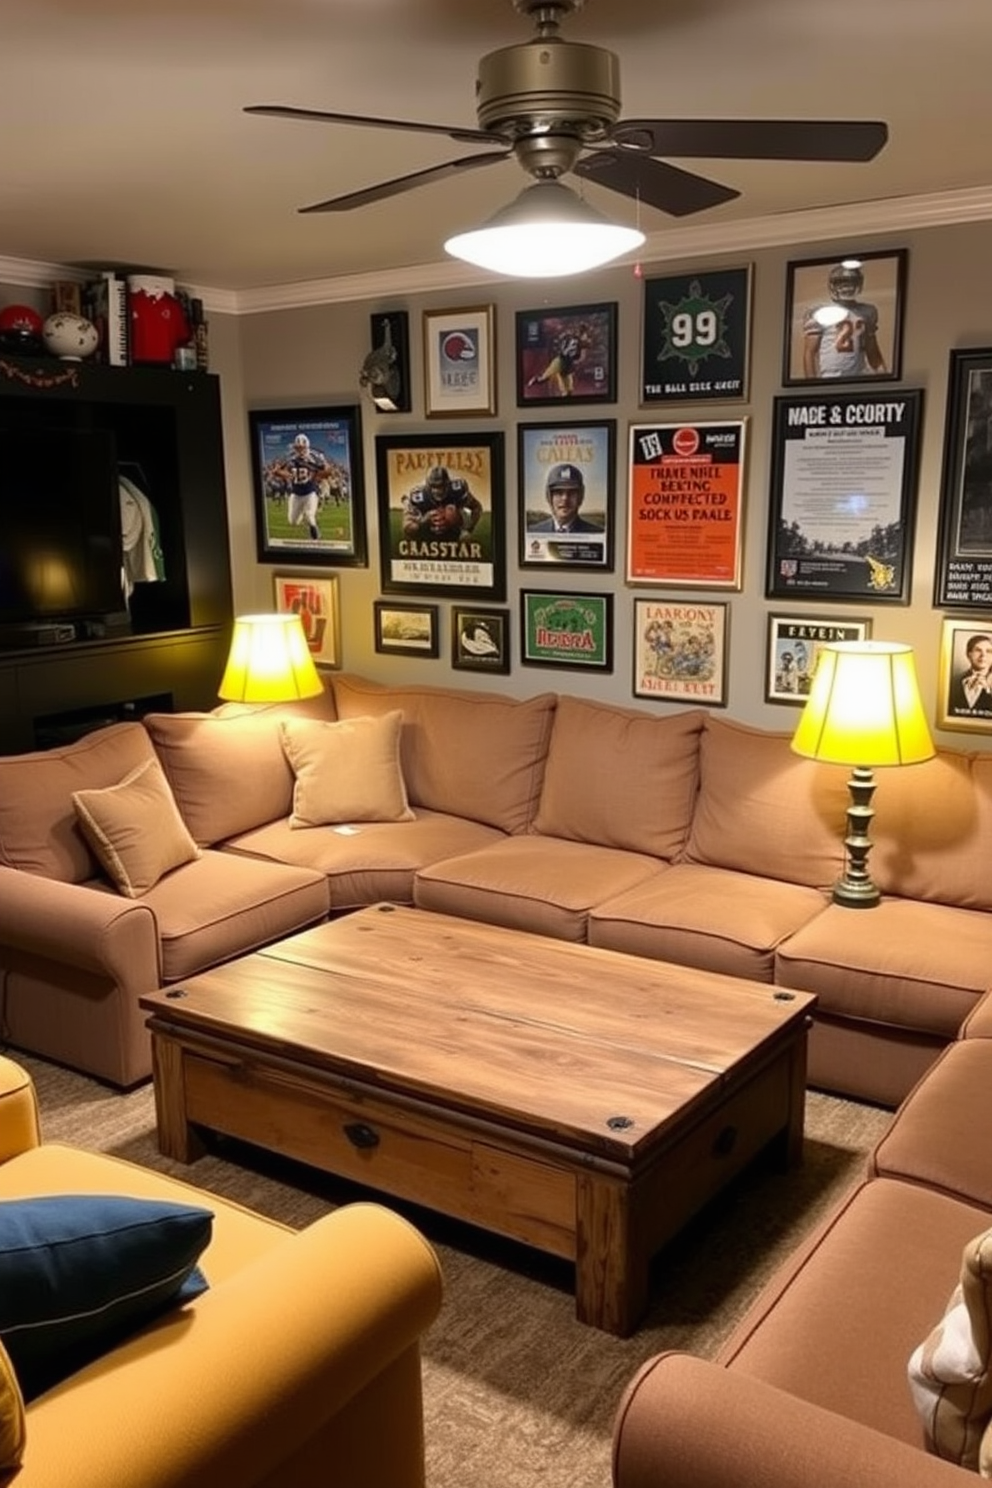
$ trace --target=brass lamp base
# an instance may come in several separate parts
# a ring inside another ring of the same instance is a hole
[[[832,897],[834,904],[852,908],[874,907],[880,902],[881,892],[868,873],[867,860],[872,845],[869,835],[869,826],[874,813],[870,803],[876,786],[873,769],[866,767],[855,766],[847,783],[851,799],[847,814],[847,833],[844,840],[847,856],[845,871],[833,886]]]

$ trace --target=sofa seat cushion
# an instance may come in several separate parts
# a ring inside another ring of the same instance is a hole
[[[992,1039],[992,986],[975,1006],[962,1025],[959,1036],[963,1038],[985,1038]]]
[[[868,1162],[871,1173],[916,1181],[992,1211],[992,1170],[986,1134],[992,1131],[992,1040],[964,1039],[948,1045],[900,1107]]]
[[[326,917],[329,908],[326,878],[310,869],[238,857],[208,849],[196,860],[164,878],[142,897],[155,915],[160,939],[163,982],[171,982],[195,974],[229,958],[241,955],[295,932]]]
[[[586,941],[589,910],[603,898],[620,893],[658,872],[657,860],[647,856],[553,838],[533,835],[514,837],[475,852],[443,860],[419,871],[414,881],[414,902],[419,908],[576,942]]]
[[[327,878],[331,910],[345,910],[383,901],[412,904],[415,871],[438,860],[503,841],[505,834],[481,823],[417,808],[412,821],[396,823],[367,823],[310,830],[291,829],[287,819],[239,836],[224,844],[225,855],[242,855],[314,870]]]
[[[907,1360],[943,1312],[958,1277],[963,1248],[983,1227],[988,1217],[979,1209],[917,1185],[881,1178],[860,1184],[779,1270],[718,1353],[719,1361],[787,1392],[923,1449],[923,1430],[906,1381]]]
[[[772,982],[776,947],[795,930],[824,911],[825,899],[819,890],[711,867],[677,864],[620,895],[600,903],[590,913],[589,940],[597,946],[759,981]]]
[[[953,1040],[962,1021],[989,984],[992,961],[992,916],[981,912],[900,899],[886,899],[869,910],[833,905],[778,947],[774,979],[781,984],[818,994],[818,1014],[916,1030],[947,1040]]]

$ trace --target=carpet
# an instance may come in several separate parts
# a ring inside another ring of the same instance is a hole
[[[438,1250],[445,1278],[445,1301],[439,1318],[424,1340],[424,1386],[429,1488],[609,1488],[612,1420],[623,1387],[641,1362],[662,1349],[679,1348],[708,1357],[715,1351],[769,1274],[863,1171],[865,1156],[887,1128],[892,1113],[811,1091],[807,1098],[804,1165],[788,1173],[756,1166],[692,1223],[655,1261],[650,1308],[641,1328],[629,1339],[618,1339],[575,1322],[570,1266],[408,1205],[395,1204],[426,1234]],[[18,1054],[37,1082],[45,1138],[110,1152],[185,1179],[297,1227],[360,1194],[349,1185],[226,1139],[215,1139],[208,1154],[188,1169],[157,1153],[151,1087],[120,1095],[85,1077]]]

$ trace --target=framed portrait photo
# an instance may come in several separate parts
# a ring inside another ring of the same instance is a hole
[[[597,422],[518,424],[518,525],[520,566],[612,571],[614,566],[615,420]]]
[[[309,650],[317,666],[336,668],[341,667],[340,634],[339,584],[337,576],[316,576],[274,574],[273,582],[276,611],[297,613],[300,617]]]
[[[572,669],[588,669],[606,673],[612,671],[612,595],[608,593],[589,594],[523,590],[521,594],[521,661],[528,665]]]
[[[901,376],[903,317],[907,255],[906,249],[881,252],[842,251],[833,257],[789,262],[787,270],[783,382],[787,385],[896,380]]]
[[[981,350],[952,350],[950,357],[938,528],[938,549],[934,596],[935,607],[992,610],[992,397],[992,348]]]
[[[309,565],[365,566],[367,562],[360,411],[357,406],[249,411],[257,549],[258,561]]]
[[[439,654],[439,613],[437,605],[393,602],[377,600],[374,604],[375,650],[381,654],[398,654],[436,658]]]
[[[446,418],[474,415],[496,415],[495,342],[495,318],[492,304],[447,310],[427,310],[423,315],[425,402],[426,418]]]
[[[751,295],[751,266],[647,279],[643,280],[641,405],[744,399],[747,395],[748,355]]]
[[[938,702],[936,712],[936,724],[940,728],[987,734],[992,733],[992,626],[987,615],[977,618],[945,618],[942,623],[938,673]]]
[[[782,615],[770,614],[768,618],[765,694],[765,702],[802,706],[808,696],[820,649],[823,645],[867,640],[871,635],[871,621],[867,618],[829,617],[810,615]]]
[[[518,311],[516,315],[516,379],[518,408],[566,403],[614,402],[616,398],[616,347],[617,305],[615,301],[595,304],[581,304],[546,310]]]
[[[451,614],[451,666],[457,670],[506,674],[510,672],[510,610],[454,605]]]
[[[376,478],[382,590],[386,593],[413,593],[496,600],[505,599],[504,472],[504,436],[499,432],[462,434],[376,436]]]
[[[727,705],[728,625],[729,608],[726,603],[706,601],[678,602],[666,599],[645,597],[634,599],[634,655],[633,696],[683,704],[723,707]]]

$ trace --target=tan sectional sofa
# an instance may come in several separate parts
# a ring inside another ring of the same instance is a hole
[[[879,908],[855,911],[831,905],[828,888],[841,870],[848,772],[794,756],[787,735],[753,729],[699,709],[659,715],[546,692],[522,701],[494,694],[422,686],[390,687],[334,673],[322,698],[290,708],[221,708],[209,714],[159,715],[99,732],[63,750],[0,759],[0,975],[3,979],[3,1027],[9,1041],[124,1085],[148,1074],[148,1048],[137,996],[326,916],[384,899],[815,992],[820,998],[810,1044],[810,1083],[895,1106],[949,1040],[992,980],[992,878],[987,867],[992,828],[992,756],[944,750],[926,764],[880,774],[871,866],[885,896]],[[291,825],[295,783],[280,733],[285,719],[383,720],[401,713],[399,766],[413,819],[336,821],[302,829]],[[117,894],[79,831],[71,794],[81,786],[110,786],[150,753],[160,762],[200,857],[175,869],[135,901]]]
[[[811,1482],[846,1488],[949,1488],[992,1475],[992,1173],[985,1136],[992,1124],[992,999],[986,997],[903,1103],[869,1162],[866,1176],[771,1279],[713,1361],[673,1352],[657,1356],[641,1368],[626,1390],[617,1415],[614,1439],[614,1484],[626,1488],[807,1488]],[[962,1273],[966,1247],[973,1259],[979,1236],[981,1265],[971,1272],[971,1349],[957,1351],[957,1367],[936,1353],[934,1335]],[[924,1340],[941,1382],[923,1416],[909,1388],[909,1362]]]

